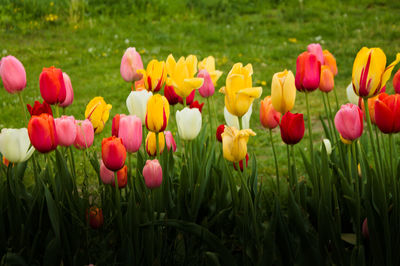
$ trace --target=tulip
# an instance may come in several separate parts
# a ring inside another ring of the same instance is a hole
[[[176,105],[179,101],[179,103],[183,104],[183,98],[176,94],[173,86],[170,86],[166,85],[164,89],[164,95],[167,99],[170,105]],[[188,105],[192,104],[194,99],[196,90],[193,90],[186,98],[186,105]]]
[[[41,96],[49,105],[55,104],[59,104],[64,102],[66,97],[66,91],[65,84],[63,76],[61,69],[55,68],[53,65],[49,68],[43,68],[42,72],[39,78]]]
[[[122,139],[123,144],[128,152],[133,153],[138,151],[141,145],[142,139],[142,126],[140,118],[139,118],[135,116],[128,115],[130,116],[121,116],[119,122],[119,130],[118,137]]]
[[[350,104],[351,103],[357,105],[358,105],[360,96],[356,95],[353,89],[352,83],[350,83],[346,89],[347,98]]]
[[[239,130],[234,127],[225,126],[224,132],[222,133],[223,153],[224,158],[230,161],[235,163],[243,160],[247,153],[247,143],[250,135],[255,137],[256,133],[250,129],[245,129]]]
[[[132,91],[129,95],[126,101],[126,104],[130,115],[135,115],[141,119],[142,125],[146,124],[145,123],[146,111],[148,101],[153,94],[151,91],[141,90],[143,91]]]
[[[315,55],[322,66],[324,63],[324,57],[321,45],[318,43],[311,43],[313,44],[309,44],[307,47],[308,52]]]
[[[87,209],[86,211],[86,216],[85,214],[86,220],[89,220],[89,225],[90,225],[92,229],[96,229],[100,228],[103,224],[104,220],[102,210],[103,209],[93,206],[89,208],[89,214]]]
[[[217,127],[216,136],[217,140],[222,143],[222,133],[224,132],[225,126],[226,125],[222,124]]]
[[[337,75],[338,71],[335,57],[327,50],[324,50],[323,53],[324,61],[324,65],[328,66],[335,77]]]
[[[6,157],[9,162],[16,163],[24,162],[30,158],[34,151],[34,146],[30,147],[30,142],[28,134],[28,130],[26,128],[16,129],[12,129],[2,128],[0,135],[0,152],[3,156],[3,160]]]
[[[48,113],[44,113],[38,116],[32,116],[28,124],[28,132],[30,140],[35,149],[42,153],[46,153],[51,151],[57,148],[58,143],[58,139],[56,131],[55,124],[54,120],[52,116],[47,114]]]
[[[124,167],[117,171],[117,178],[118,186],[121,190],[121,188],[125,188],[127,184],[127,180],[128,176],[127,175],[128,169],[126,164]],[[111,182],[111,184],[114,188],[115,186],[115,177],[114,177]]]
[[[69,106],[72,104],[74,97],[73,89],[72,86],[70,78],[65,72],[62,73],[63,77],[66,91],[66,96],[64,101],[59,105],[64,108]]]
[[[227,77],[226,82],[226,87],[222,87],[220,90],[221,93],[225,94],[225,105],[229,113],[238,117],[242,117],[246,113],[250,107],[254,99],[260,97],[262,92],[262,87],[252,87],[252,77],[253,71],[252,66],[253,65],[249,64],[243,67],[242,63],[236,63],[232,68]]]
[[[180,138],[184,140],[192,140],[197,137],[201,129],[202,121],[201,113],[200,113],[199,109],[195,108],[194,109],[190,109],[186,107],[182,110],[176,112],[176,119],[179,135]]]
[[[202,110],[202,109],[204,105],[204,103],[201,103],[201,104],[197,101],[193,101],[195,102],[191,103],[189,107],[191,108],[189,109],[197,108],[200,112],[201,114]]]
[[[168,149],[169,151],[172,147],[173,152],[175,152],[177,148],[176,143],[171,132],[169,131],[165,131],[164,133],[165,137],[165,141]]]
[[[214,87],[215,86],[216,86],[218,80],[222,74],[222,71],[216,70],[215,69],[215,60],[213,56],[209,56],[198,63],[198,65],[199,73],[202,70],[206,70],[210,77]],[[206,96],[201,95],[204,97]],[[212,95],[211,93],[210,97]]]
[[[333,90],[334,86],[334,76],[329,67],[325,65],[324,64],[321,68],[321,72],[319,88],[322,92],[326,92],[327,93]]]
[[[224,109],[224,118],[227,125],[231,127],[236,127],[238,130],[239,128],[239,118],[236,116],[231,114],[225,106]],[[246,129],[251,127],[249,125],[252,112],[252,105],[251,105],[248,110],[246,114],[241,118],[242,120],[242,129]]]
[[[240,171],[243,172],[243,161],[245,160],[243,160],[239,161],[239,163]],[[246,169],[248,166],[249,156],[247,152],[245,157],[246,165]],[[236,165],[237,164],[233,163],[234,169],[237,171],[238,170]]]
[[[390,95],[381,99],[378,98],[375,102],[375,122],[378,127],[383,133],[388,134],[400,132],[400,119],[399,121],[400,113],[400,97],[399,93],[394,95]]]
[[[203,78],[204,81],[202,86],[199,88],[199,92],[201,96],[205,98],[209,97],[213,95],[215,91],[215,88],[211,78],[207,70],[203,69],[201,70],[200,70],[197,76],[199,78]]]
[[[93,144],[94,138],[94,129],[92,123],[87,119],[83,120],[77,120],[75,121],[76,129],[76,137],[74,142],[74,146],[78,149],[84,149],[88,148]]]
[[[194,76],[197,71],[197,58],[193,55],[189,55],[186,59],[182,56],[177,63],[171,53],[167,58],[166,65],[166,69],[169,76],[167,80],[167,85],[174,87],[176,94],[183,98],[189,96],[192,91],[199,88],[203,85],[203,78],[195,78]]]
[[[112,107],[112,105],[108,104],[104,101],[103,97],[95,97],[87,104],[85,112],[85,116],[92,124],[96,134],[98,134],[102,132],[104,128],[104,126],[109,117],[109,113]]]
[[[154,59],[152,60],[151,60],[147,66],[146,70],[142,69],[137,71],[143,75],[144,83],[146,90],[153,92],[156,92],[160,90],[165,82],[166,78],[166,71],[165,62],[163,61],[158,61]]]
[[[362,234],[364,238],[364,239],[369,240],[369,236],[368,223],[367,218],[365,218],[362,225]]]
[[[191,90],[193,91],[189,94],[190,95],[186,97],[186,105],[189,105],[193,103],[195,96],[196,90]],[[183,100],[180,96],[179,99],[179,101],[182,105],[183,103],[184,105]]]
[[[44,100],[42,105],[39,101],[36,101],[35,100],[33,108],[30,104],[27,104],[27,108],[31,116],[35,115],[38,116],[43,113],[46,113],[52,116],[53,114],[50,105],[46,102]]]
[[[101,179],[104,184],[111,184],[115,177],[115,176],[114,172],[110,170],[105,166],[103,161],[101,159],[100,162],[100,170],[99,168],[100,173],[100,177]]]
[[[280,123],[281,137],[282,139],[286,144],[291,145],[298,144],[296,143],[300,142],[304,135],[305,129],[304,123],[303,114],[296,113],[294,114],[289,111],[290,112],[288,112],[282,116],[281,125]]]
[[[102,159],[104,163],[107,168],[113,171],[115,171],[119,170],[124,166],[126,157],[126,148],[125,148],[121,139],[113,136],[111,137],[102,139]]]
[[[370,118],[372,123],[375,124],[375,103],[378,99],[381,100],[382,100],[388,96],[390,96],[389,95],[385,93],[381,93],[377,95],[368,99],[368,107]],[[364,99],[360,97],[358,97],[359,99],[358,105],[363,112],[365,121],[367,121],[366,113],[365,112]]]
[[[3,85],[7,92],[11,93],[11,94],[22,91],[26,86],[26,73],[23,64],[15,57],[10,55],[2,58],[0,62],[0,74],[3,84]]]
[[[76,138],[77,133],[77,129],[75,123],[75,118],[72,116],[62,116],[61,118],[57,118],[55,119],[55,123],[58,140],[58,145],[66,147],[71,146],[74,142]]]
[[[150,98],[147,104],[145,122],[146,126],[149,131],[156,132],[164,131],[168,124],[168,122],[170,111],[168,100],[163,96],[157,94],[150,97]]]
[[[289,70],[288,72],[286,69],[282,72],[274,73],[272,80],[271,87],[271,101],[273,106],[276,111],[283,114],[292,109],[295,103],[296,91],[295,83],[295,79],[293,73]]]
[[[322,142],[325,147],[326,152],[328,156],[331,155],[332,151],[332,148],[331,143],[329,139],[323,139],[323,142]]]
[[[132,86],[132,91],[137,90],[135,91],[139,91],[146,90],[145,83],[144,79],[143,78],[139,80],[134,82],[134,86]]]
[[[162,168],[158,160],[154,159],[155,160],[147,160],[145,165],[143,169],[143,175],[145,182],[147,188],[151,189],[160,187],[162,183]]]
[[[275,110],[272,104],[271,96],[267,96],[261,101],[260,114],[260,121],[262,125],[266,128],[273,129],[278,126],[278,124],[280,120],[281,114]]]
[[[143,69],[143,65],[141,57],[134,47],[129,47],[125,52],[121,60],[120,71],[120,73],[123,79],[127,82],[131,82],[140,80],[143,76],[142,74],[137,72],[139,69]]]
[[[390,65],[386,67],[386,56],[383,51],[379,48],[371,48],[363,47],[358,53],[354,61],[352,75],[352,82],[354,91],[358,96],[363,97],[371,97],[379,93],[385,86],[387,81],[390,79],[391,73],[394,67],[400,60],[400,53],[398,53],[395,60]]]
[[[157,154],[157,148],[156,137],[156,133],[152,132],[149,132],[147,136],[145,141],[146,145],[145,147],[147,152],[149,155],[150,156],[156,156]],[[163,132],[159,132],[161,133],[158,133],[158,150],[159,148],[158,154],[160,154],[163,152],[165,145],[165,137]]]
[[[113,119],[112,122],[112,130],[111,132],[112,136],[118,137],[119,131],[119,127],[120,119],[122,116],[126,116],[123,114],[116,114]]]
[[[302,92],[307,91],[313,91],[319,87],[320,80],[321,64],[315,55],[308,52],[304,52],[298,56],[296,64],[296,68],[295,85],[297,90]]]
[[[335,116],[334,121],[336,128],[340,134],[341,138],[344,143],[350,143],[354,140],[358,139],[362,135],[363,131],[363,113],[359,107],[353,104],[349,103],[348,104],[342,105],[340,109]]]
[[[393,87],[396,94],[400,94],[400,68],[396,73],[393,78]]]

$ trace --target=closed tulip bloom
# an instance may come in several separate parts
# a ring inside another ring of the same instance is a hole
[[[175,152],[177,148],[176,143],[171,132],[170,131],[166,131],[164,132],[166,145],[169,151],[172,147],[173,152]]]
[[[3,57],[0,61],[0,74],[3,84],[3,85],[7,92],[11,93],[11,94],[22,91],[26,86],[26,73],[23,64],[15,57],[10,55],[10,56]]]
[[[400,97],[399,93],[394,95],[390,95],[380,100],[381,99],[375,100],[375,122],[378,127],[383,133],[388,134],[400,132]]]
[[[345,143],[350,143],[354,140],[358,139],[362,135],[363,131],[363,113],[359,107],[353,104],[349,103],[349,104],[342,105],[340,109],[337,113],[334,120],[335,126]]]
[[[216,137],[218,141],[222,143],[222,133],[223,133],[225,129],[225,125],[223,124],[222,124],[218,126],[216,132]]]
[[[352,83],[350,83],[346,89],[346,93],[348,101],[353,104],[358,105],[359,101],[359,96],[354,93],[356,92],[354,92]]]
[[[102,141],[102,159],[104,163],[107,168],[113,171],[115,171],[119,170],[124,166],[126,157],[126,149],[123,144],[121,139],[113,136],[108,138],[104,138]]]
[[[94,138],[94,129],[92,123],[87,119],[85,120],[77,120],[75,121],[76,129],[76,137],[74,142],[74,146],[78,149],[84,149],[88,148],[93,144]]]
[[[146,70],[142,69],[137,71],[143,75],[144,83],[145,87],[147,91],[156,92],[160,90],[164,84],[167,76],[165,62],[163,61],[158,61],[154,59],[148,63]]]
[[[27,104],[27,108],[31,116],[36,115],[38,116],[39,115],[43,113],[46,113],[52,116],[53,115],[52,110],[50,106],[47,102],[46,103],[44,100],[42,105],[39,101],[36,101],[35,100],[33,108],[30,104]]]
[[[239,118],[236,116],[231,114],[225,106],[224,108],[224,117],[226,124],[227,125],[231,127],[236,127],[238,130],[240,126],[239,123]],[[248,110],[246,114],[241,118],[242,120],[242,129],[245,129],[250,128],[250,120],[252,112],[252,105],[251,105]]]
[[[179,135],[180,138],[184,140],[192,140],[197,137],[201,129],[202,121],[201,113],[200,113],[199,109],[195,108],[194,109],[190,109],[186,107],[182,110],[176,112],[176,119]]]
[[[281,137],[283,141],[284,142],[289,145],[293,145],[298,143],[299,142],[300,142],[304,135],[305,129],[304,123],[303,114],[296,113],[294,114],[289,111],[290,112],[288,112],[282,116],[280,127],[281,133]]]
[[[201,96],[205,98],[209,97],[213,95],[215,91],[215,88],[211,78],[207,70],[204,69],[200,70],[197,76],[197,77],[202,78],[203,78],[204,81],[202,86],[199,88],[199,92]]]
[[[127,165],[124,165],[124,167],[117,171],[117,178],[118,186],[121,190],[121,188],[125,188],[127,184],[128,175],[127,174],[128,170]],[[115,177],[114,177],[111,182],[111,184],[114,188],[115,186]]]
[[[252,77],[253,71],[252,66],[253,65],[249,64],[243,67],[242,63],[236,63],[232,68],[227,77],[226,82],[226,86],[221,88],[220,91],[221,93],[225,94],[225,105],[230,114],[234,115],[238,117],[242,117],[248,110],[255,99],[260,97],[262,92],[262,87],[252,87]]]
[[[156,156],[157,154],[157,148],[156,137],[156,133],[152,132],[148,132],[148,134],[145,141],[146,145],[145,147],[147,152],[150,156]],[[163,150],[164,152],[165,144],[165,137],[163,132],[159,132],[161,133],[158,133],[158,147],[159,149],[158,154],[162,154]]]
[[[297,90],[302,92],[307,91],[313,91],[319,87],[320,80],[321,64],[315,55],[308,52],[304,52],[298,56],[296,64],[296,68],[295,85]]]
[[[329,67],[325,65],[324,64],[321,68],[321,72],[319,89],[322,91],[327,93],[333,90],[334,86],[334,76]]]
[[[162,168],[158,160],[154,159],[155,160],[147,160],[145,165],[143,169],[143,175],[145,182],[147,188],[152,189],[160,187],[162,183]]]
[[[141,119],[142,125],[146,124],[145,123],[146,111],[148,101],[153,94],[150,90],[150,92],[146,90],[142,90],[140,91],[132,91],[129,95],[126,101],[126,104],[130,115],[135,115]]]
[[[112,122],[112,134],[110,135],[117,137],[118,137],[119,131],[119,127],[120,119],[122,116],[126,116],[123,114],[116,114],[113,119]]]
[[[396,73],[393,78],[393,87],[396,94],[400,94],[400,68]]]
[[[260,121],[262,125],[266,128],[273,129],[278,126],[278,122],[280,121],[281,114],[275,110],[272,104],[271,96],[267,96],[261,101],[260,114]]]
[[[119,121],[119,132],[118,137],[122,139],[123,144],[128,152],[133,153],[138,151],[141,145],[142,141],[142,126],[140,118],[139,118],[135,116],[128,115],[130,116],[122,116]]]
[[[52,116],[47,114],[48,113],[44,113],[39,116],[32,116],[28,124],[28,132],[30,140],[35,149],[42,153],[46,153],[51,151],[57,148],[58,143],[58,139],[56,131],[55,124],[54,120]]]
[[[296,92],[295,79],[293,73],[289,70],[288,72],[286,69],[282,72],[274,73],[272,80],[271,87],[271,101],[273,106],[275,110],[283,114],[291,110],[294,106],[295,102]]]
[[[76,138],[76,131],[77,131],[75,123],[75,118],[72,116],[62,116],[61,118],[57,118],[55,119],[55,123],[58,140],[58,145],[66,147],[71,146],[74,142]]]
[[[312,54],[314,54],[317,58],[317,59],[320,63],[322,66],[324,63],[324,57],[321,45],[318,43],[312,43],[307,46],[307,51]]]
[[[71,105],[73,101],[74,97],[73,89],[72,86],[70,78],[65,72],[62,73],[63,77],[66,91],[66,96],[64,101],[59,105],[62,107],[67,107]]]
[[[92,124],[96,134],[98,134],[102,132],[104,128],[105,124],[109,117],[109,113],[112,107],[112,105],[108,104],[104,101],[103,97],[95,97],[87,104],[85,112],[85,116]]]
[[[204,105],[204,103],[201,103],[201,104],[197,101],[193,101],[195,102],[191,103],[189,107],[191,108],[189,109],[197,108],[200,112],[201,114],[202,110],[202,109]]]
[[[254,136],[257,134],[250,129],[245,129],[239,130],[234,127],[225,126],[224,132],[222,133],[223,153],[224,158],[229,161],[236,163],[244,159],[247,153],[247,143],[250,136]]]
[[[214,86],[216,86],[218,80],[222,74],[222,71],[216,70],[215,67],[215,60],[213,56],[209,56],[207,57],[198,63],[198,68],[200,73],[202,69],[203,70],[206,70],[209,75]],[[204,97],[206,96],[201,95]]]
[[[99,168],[100,173],[100,177],[103,183],[106,184],[111,184],[115,177],[115,176],[114,172],[108,169],[104,164],[102,160],[100,160],[100,170]]]
[[[331,155],[332,151],[332,148],[331,143],[329,139],[323,139],[323,141],[322,142],[325,148],[326,152],[328,156]]]
[[[89,224],[92,229],[97,229],[101,227],[103,225],[104,221],[102,210],[103,209],[93,206],[89,208],[89,212],[87,209],[86,212],[86,216],[85,214],[86,220],[89,220]]]
[[[165,85],[164,90],[164,95],[167,99],[170,105],[175,105],[181,101],[183,99],[178,95],[176,94],[174,89],[173,86]]]
[[[192,91],[199,88],[203,85],[203,78],[196,78],[194,77],[197,71],[197,58],[193,55],[189,55],[187,58],[181,57],[177,63],[171,53],[167,58],[166,65],[166,69],[169,76],[167,80],[167,85],[174,87],[176,94],[183,98],[189,96]]]
[[[141,73],[137,73],[139,69],[143,69],[143,65],[141,57],[134,47],[129,47],[125,52],[121,60],[120,71],[120,73],[123,79],[127,82],[131,82],[140,80],[143,76]]]
[[[66,91],[65,84],[63,76],[61,69],[55,68],[53,65],[49,68],[43,68],[42,72],[39,78],[41,96],[49,105],[55,104],[59,104],[65,101],[66,95]]]
[[[396,60],[386,67],[386,56],[383,51],[379,48],[371,48],[363,47],[358,53],[354,61],[352,75],[352,82],[354,91],[358,96],[363,97],[371,97],[378,94],[385,86],[387,81],[390,79],[391,73],[394,67],[400,60],[400,53],[397,53]]]
[[[3,156],[3,160],[5,158],[10,162],[14,163],[18,163],[23,162],[29,159],[35,150],[33,146],[30,147],[30,140],[28,135],[28,131],[26,128],[16,129],[12,129],[2,128],[0,135],[0,152]]]
[[[325,50],[323,51],[324,61],[324,65],[328,66],[335,77],[337,75],[338,71],[338,70],[335,57],[327,50]]]
[[[154,132],[160,132],[165,130],[168,124],[169,114],[170,116],[170,110],[168,100],[163,96],[157,94],[155,95],[151,96],[147,104],[145,123],[148,130]]]

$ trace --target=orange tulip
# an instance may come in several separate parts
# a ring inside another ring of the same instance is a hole
[[[323,51],[324,61],[324,65],[328,66],[335,77],[337,75],[338,71],[335,57],[327,50],[325,50]]]
[[[322,91],[327,93],[333,90],[334,86],[334,75],[329,67],[330,66],[323,65],[321,68],[321,72],[319,88]]]
[[[265,100],[261,100],[260,115],[260,121],[262,125],[266,128],[272,129],[278,126],[278,122],[280,121],[281,114],[273,108],[271,98],[271,96],[268,96],[263,99]]]

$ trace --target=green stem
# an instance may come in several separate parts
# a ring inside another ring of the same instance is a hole
[[[384,172],[384,168],[385,170],[383,163],[384,165],[384,160],[382,160],[382,153],[379,137],[379,133],[377,127],[374,127],[376,139],[377,145],[377,151],[379,159],[380,166],[380,170],[381,168]],[[383,143],[382,143],[383,145],[385,144]],[[387,164],[386,165],[387,167]]]
[[[210,102],[209,97],[207,97],[207,101],[208,109],[209,118],[210,134],[210,139],[213,139],[213,131],[212,126],[213,128],[212,121],[212,114]]]
[[[243,128],[243,124],[242,117],[238,117],[239,123],[239,130],[242,130]]]
[[[294,188],[296,192],[296,195],[300,195],[297,193],[298,189],[298,183],[296,171],[296,165],[294,149],[294,145],[290,145],[291,152],[292,156],[293,164],[292,173],[292,177],[294,185]],[[298,199],[299,201],[299,198]]]
[[[56,117],[60,117],[59,110],[59,105],[57,104],[55,105]]]
[[[289,145],[287,144],[286,143],[287,153],[288,168],[288,172],[289,178],[288,178],[290,187],[292,190],[292,182],[291,167],[291,161],[290,156]]]
[[[392,134],[389,134],[389,152],[390,162],[392,177],[395,177],[395,169],[393,163],[393,156],[394,158],[393,149],[393,142],[392,138],[393,138]],[[393,183],[393,188],[395,185],[395,183]]]
[[[117,217],[119,230],[121,235],[121,240],[123,237],[123,232],[122,219],[122,215],[120,201],[120,192],[118,182],[117,172],[114,172],[114,182],[115,196],[115,200],[117,212]]]
[[[331,140],[333,140],[332,131],[331,123],[328,110],[327,107],[326,101],[325,98],[325,93],[321,91],[321,95],[323,100],[324,108],[327,118],[328,122],[329,131],[329,135],[327,137]]]
[[[277,182],[278,196],[280,193],[280,181],[278,164],[276,154],[275,148],[272,135],[272,131],[273,130],[269,129],[269,132],[271,144],[274,157],[275,168],[276,172],[276,178]]]
[[[312,133],[311,120],[309,105],[308,94],[310,93],[306,92],[305,91],[306,99],[307,113],[307,117],[309,136],[309,140],[310,152],[312,168],[313,175],[315,178],[316,174],[315,169],[315,165],[313,149]]]
[[[356,196],[357,205],[356,206],[356,219],[357,217],[356,224],[356,234],[357,238],[356,243],[357,250],[358,252],[360,248],[361,236],[361,209],[360,190],[360,186],[359,177],[357,173],[355,176]],[[356,150],[355,147],[356,143],[353,142],[351,145],[352,149],[353,160],[355,165],[357,170]]]
[[[370,138],[374,160],[376,169],[377,169],[377,174],[378,176],[382,176],[381,173],[380,164],[379,164],[374,140],[373,135],[371,121],[369,113],[368,100],[368,98],[363,98],[364,102],[366,118],[367,118],[368,129]]]
[[[28,122],[28,120],[26,112],[26,107],[23,100],[22,95],[22,94],[20,91],[18,94],[17,92],[19,99],[20,103],[22,107],[22,110],[25,120],[26,125]]]
[[[339,103],[336,91],[335,89],[333,90],[334,92],[336,103],[336,110],[339,110]]]

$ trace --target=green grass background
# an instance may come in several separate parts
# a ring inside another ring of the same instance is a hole
[[[235,62],[252,63],[254,69],[253,84],[264,87],[262,97],[270,95],[271,75],[286,68],[295,72],[297,56],[304,51],[309,43],[318,42],[336,56],[339,72],[335,80],[335,87],[341,104],[347,102],[345,89],[351,80],[352,63],[360,47],[381,47],[387,55],[388,63],[394,60],[396,52],[400,52],[400,25],[398,21],[400,10],[400,2],[390,1],[293,1],[200,0],[102,1],[62,0],[58,1],[0,0],[0,56],[13,55],[20,59],[26,68],[28,83],[23,95],[24,101],[31,104],[36,100],[41,100],[38,80],[42,68],[54,65],[70,75],[75,96],[73,105],[66,109],[66,114],[74,115],[76,119],[84,119],[85,106],[94,96],[103,96],[113,107],[104,132],[95,138],[95,148],[99,153],[101,138],[111,135],[111,118],[118,113],[128,113],[125,102],[130,90],[130,84],[125,83],[119,73],[120,60],[126,48],[133,46],[140,52],[145,65],[152,59],[165,60],[170,53],[177,57],[195,54],[199,60],[210,55],[215,56],[217,68],[224,72],[218,83],[217,90],[224,85],[227,73]],[[249,151],[256,154],[258,162],[259,177],[271,177],[275,175],[271,146],[267,133],[259,123],[260,98],[253,105],[251,128],[258,134],[249,140]],[[26,127],[17,96],[8,94],[5,90],[0,90],[0,128],[13,128]],[[315,144],[319,145],[322,138],[322,128],[317,116],[324,114],[320,91],[311,94],[311,107]],[[286,150],[280,139],[279,130],[274,129],[274,137],[277,144],[280,170],[287,174]],[[218,114],[218,123],[223,123],[223,95],[217,92],[213,95]],[[297,93],[294,112],[306,113],[305,94]],[[297,152],[308,147],[306,137],[296,146]],[[299,173],[304,174],[300,156],[298,158]],[[393,91],[390,79],[387,87],[389,92]],[[57,15],[56,20],[50,21],[50,15]],[[334,99],[332,92],[329,96],[333,105]],[[196,100],[205,101],[197,94]],[[207,105],[202,113],[207,113]]]

